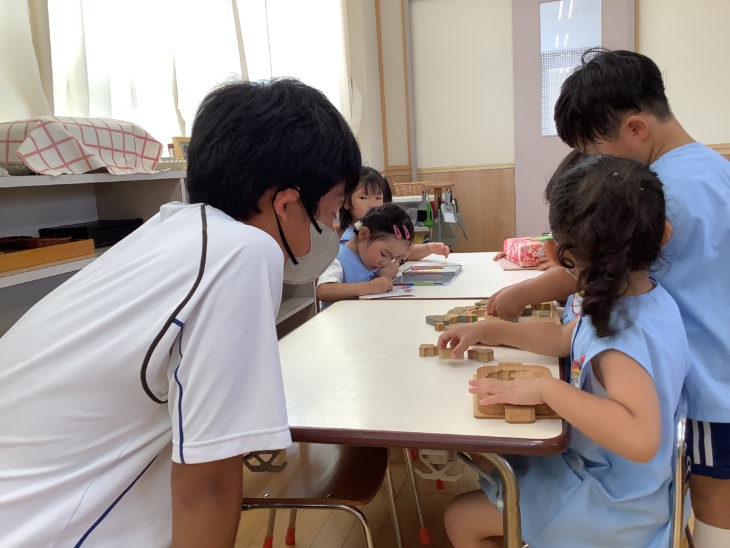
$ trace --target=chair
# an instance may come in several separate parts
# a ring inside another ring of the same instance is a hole
[[[318,508],[343,510],[354,515],[362,524],[368,548],[374,547],[371,530],[363,513],[357,506],[365,505],[373,499],[385,479],[389,494],[398,545],[402,546],[388,462],[388,452],[386,448],[314,444],[293,444],[285,452],[287,465],[271,466],[275,457],[268,460],[261,459],[262,471],[255,471],[259,466],[246,465],[253,473],[244,472],[242,511],[254,509],[271,509],[264,548],[272,546],[275,512],[279,509],[292,509],[286,541],[287,545],[295,543],[295,531],[296,509]],[[245,458],[256,458],[259,453],[253,453]]]
[[[681,548],[682,544],[683,536],[685,502],[689,486],[690,464],[687,454],[686,447],[686,413],[681,409],[677,420],[676,433],[676,457],[674,469],[674,491],[673,495],[674,503],[674,509],[672,519],[672,537],[671,548]],[[684,528],[684,534],[685,534],[690,548],[694,548],[694,544],[688,523]]]

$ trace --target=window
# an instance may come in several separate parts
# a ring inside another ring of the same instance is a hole
[[[554,106],[559,95],[562,84],[567,77],[580,63],[582,54],[587,50],[601,45],[601,0],[558,0],[540,3],[540,33],[542,74],[541,79],[541,136],[552,136],[557,134],[554,122]]]
[[[55,114],[60,116],[103,117],[120,119],[138,124],[163,144],[171,142],[172,137],[190,134],[195,113],[201,101],[211,89],[224,82],[245,77],[254,81],[279,76],[295,77],[323,92],[347,118],[350,113],[349,88],[342,0],[319,0],[312,2],[293,0],[129,0],[123,2],[100,2],[96,0],[59,0],[48,3],[54,90]]]

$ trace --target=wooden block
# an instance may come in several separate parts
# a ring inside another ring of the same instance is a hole
[[[476,308],[475,310],[474,308],[473,314],[479,317],[485,317],[485,316],[487,312],[486,308]]]
[[[467,352],[468,359],[476,360],[483,363],[489,362],[494,360],[494,353],[493,349],[489,348],[470,348]]]
[[[449,316],[445,315],[429,315],[425,317],[427,325],[435,325],[440,322],[445,323],[452,323]]]
[[[472,321],[477,321],[478,317],[472,315],[460,314],[458,317],[458,323],[472,323],[474,322]],[[476,319],[472,320],[472,318]]]
[[[532,406],[513,406],[505,405],[505,422],[513,424],[527,424],[535,422],[535,408]]]
[[[548,310],[548,312],[551,308],[551,303],[549,302],[545,302],[547,303],[540,303],[529,305],[531,306],[533,310]]]
[[[463,353],[455,358],[452,358],[452,353],[453,349],[448,347],[443,349],[438,349],[438,353],[439,359],[464,359],[464,357]]]
[[[531,316],[533,311],[532,307],[530,304],[523,309],[521,316]]]
[[[467,306],[465,307],[455,307],[449,310],[447,314],[452,314],[461,315],[470,313],[478,307],[472,306]]]
[[[447,315],[443,315],[446,317],[446,321],[444,323],[454,324],[459,323],[459,315],[457,314],[445,314]]]
[[[419,347],[419,356],[421,357],[436,356],[438,349],[436,345],[432,344],[421,344]]]
[[[442,322],[437,322],[434,327],[436,332],[441,332],[445,330],[445,324]]]
[[[488,302],[488,299],[484,299],[484,300],[477,301],[475,304],[476,307],[486,307]]]
[[[548,309],[549,310],[540,310],[538,313],[539,317],[550,317],[551,313],[552,312]]]

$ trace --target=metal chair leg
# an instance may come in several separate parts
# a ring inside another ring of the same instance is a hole
[[[420,527],[419,533],[421,545],[430,545],[430,536],[427,528],[426,528],[420,504],[420,499],[415,477],[413,466],[408,450],[404,448],[404,455],[408,472],[412,486]]]
[[[488,465],[496,469],[499,474],[502,485],[503,515],[503,536],[504,548],[523,548],[524,543],[521,539],[521,516],[519,506],[519,489],[515,475],[509,462],[499,455],[488,453],[477,453],[480,457],[487,461]],[[468,455],[459,451],[459,457],[482,477],[488,474]]]
[[[297,510],[295,509],[291,509],[289,517],[289,523],[286,534],[285,540],[285,544],[290,546],[296,544],[296,526]]]
[[[276,514],[276,509],[271,509],[269,513],[269,518],[267,526],[267,530],[264,541],[263,548],[273,548],[273,536]]]
[[[293,503],[283,505],[284,508],[295,509],[318,509],[341,510],[348,512],[355,516],[360,522],[363,528],[366,539],[367,548],[374,548],[372,533],[366,518],[362,511],[357,508],[340,504],[297,504]],[[270,508],[270,522],[267,531],[273,532],[273,517],[277,508],[283,508],[281,506],[262,503],[260,504],[242,504],[242,511],[254,509],[263,509]]]
[[[390,468],[390,464],[386,469],[386,483],[393,519],[393,523],[397,541],[397,548],[403,548],[402,539],[397,512],[394,493]]]

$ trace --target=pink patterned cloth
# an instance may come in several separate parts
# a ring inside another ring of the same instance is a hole
[[[15,166],[22,163],[34,172],[45,175],[80,174],[104,168],[113,174],[142,173],[153,172],[162,150],[162,145],[137,125],[113,119],[42,116],[27,120],[0,123],[0,166]]]
[[[539,259],[544,256],[543,242],[530,237],[521,237],[517,238],[510,238],[505,240],[503,250],[507,259],[521,267],[536,267],[539,263]]]

